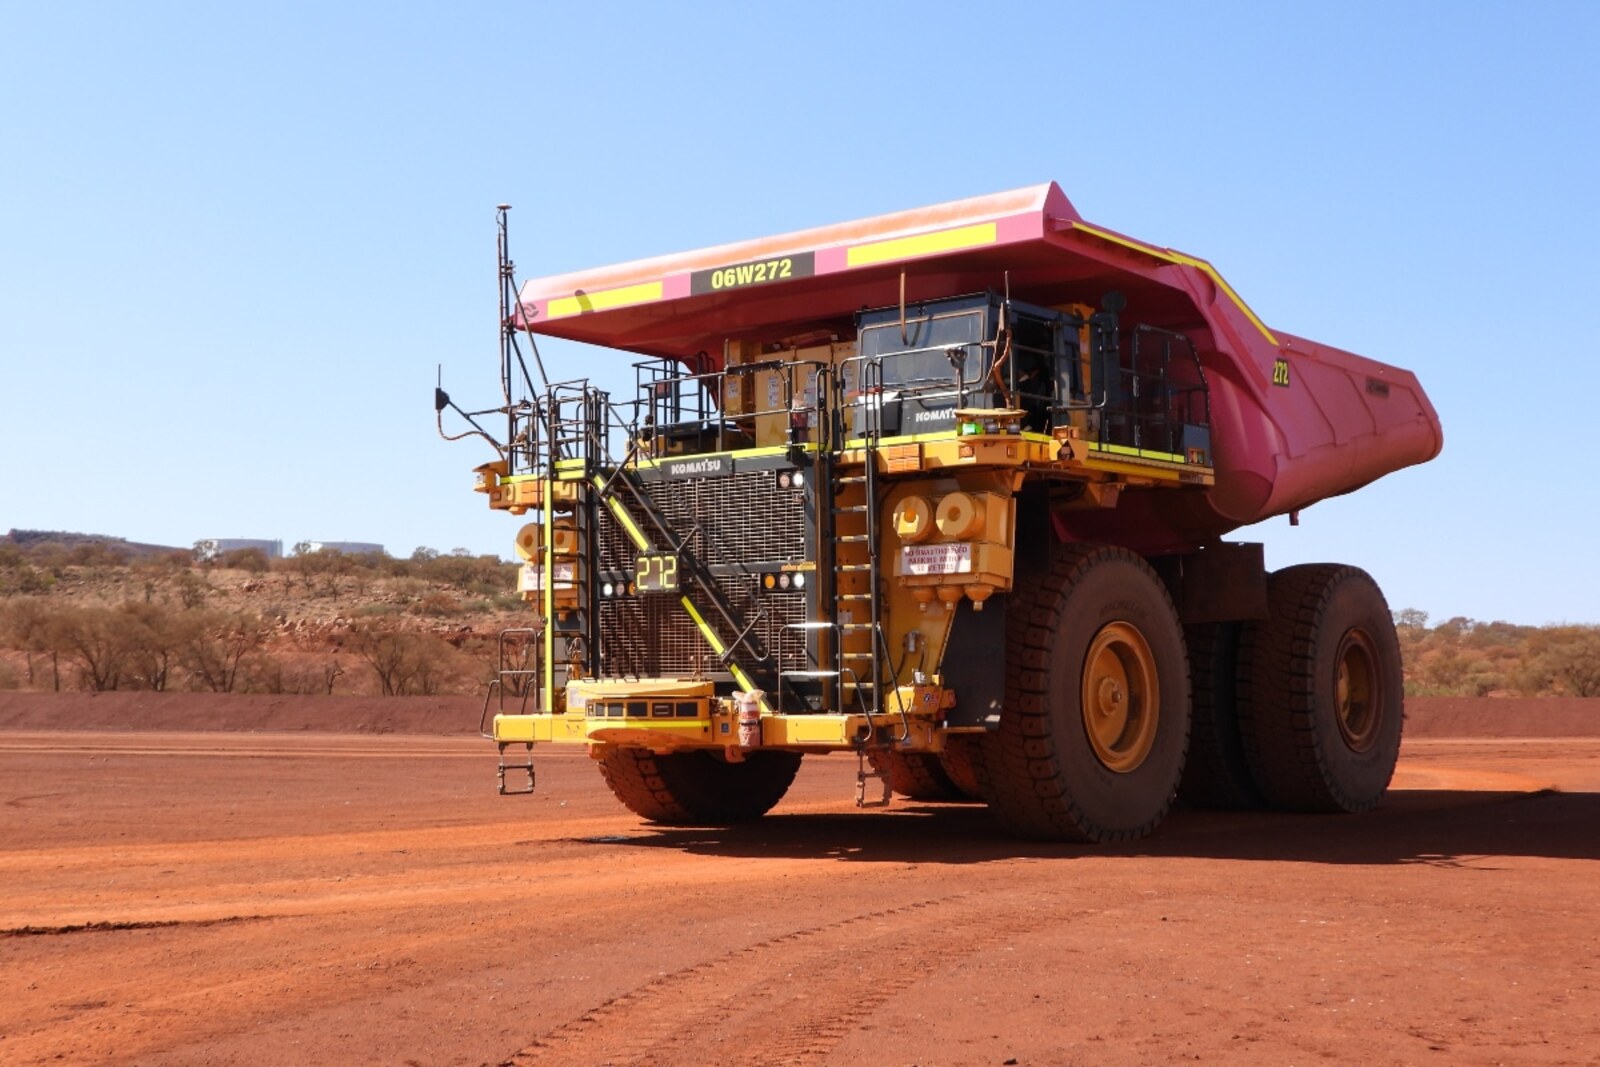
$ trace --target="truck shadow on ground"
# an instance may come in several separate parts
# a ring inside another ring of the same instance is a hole
[[[1600,793],[1405,791],[1391,793],[1379,809],[1359,815],[1313,815],[1260,812],[1221,812],[1176,808],[1153,837],[1121,845],[1087,845],[1032,842],[1006,838],[982,805],[899,802],[884,811],[786,814],[780,809],[758,822],[723,828],[645,827],[640,832],[596,841],[600,844],[673,849],[701,855],[908,863],[965,864],[1020,858],[1176,857],[1369,865],[1412,864],[1493,869],[1495,856],[1600,860]]]

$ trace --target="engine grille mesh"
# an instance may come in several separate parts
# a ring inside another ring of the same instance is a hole
[[[688,536],[687,548],[714,573],[723,598],[746,624],[764,607],[765,611],[753,630],[786,671],[807,668],[806,631],[787,628],[808,618],[805,592],[764,592],[757,567],[806,560],[806,511],[802,493],[777,490],[771,471],[745,471],[724,477],[647,486],[654,504],[680,538]],[[657,594],[602,600],[599,605],[600,669],[603,676],[687,676],[724,670],[675,596]],[[598,554],[601,571],[631,573],[636,549],[612,516],[602,510],[598,534]],[[732,637],[698,586],[686,581],[683,588],[699,611],[726,641]],[[651,536],[654,529],[640,508],[629,506],[636,523]]]

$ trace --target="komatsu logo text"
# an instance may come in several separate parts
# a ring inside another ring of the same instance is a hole
[[[661,463],[661,472],[665,477],[675,479],[717,477],[730,476],[733,472],[733,463],[731,457],[725,455],[673,460],[666,460]]]

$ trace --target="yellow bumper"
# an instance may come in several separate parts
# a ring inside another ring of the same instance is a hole
[[[500,743],[556,743],[629,746],[662,750],[729,747],[740,743],[737,716],[730,704],[712,696],[711,683],[648,680],[641,682],[575,682],[566,689],[566,712],[495,715],[493,722],[493,738]],[[938,726],[945,701],[943,691],[933,686],[903,688],[899,693],[905,709],[871,715],[855,713],[780,714],[768,712],[761,716],[761,747],[822,751],[852,750],[860,740],[890,738],[907,750],[939,751],[945,731]]]

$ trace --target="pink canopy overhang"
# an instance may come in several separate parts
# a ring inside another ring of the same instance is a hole
[[[822,331],[849,336],[851,316],[859,309],[898,303],[903,272],[908,302],[1005,287],[1017,298],[1051,306],[1074,302],[1097,306],[1105,293],[1116,290],[1127,296],[1130,320],[1192,331],[1220,326],[1231,332],[1243,325],[1271,344],[1273,337],[1206,262],[1086,223],[1059,187],[1053,183],[759,239],[528,281],[519,294],[520,324],[536,333],[698,364],[696,370],[718,369],[725,340],[773,342]],[[708,365],[694,360],[700,351],[708,354]]]
[[[529,281],[519,295],[516,323],[532,332],[681,361],[697,372],[719,371],[725,341],[814,343],[819,334],[849,338],[856,310],[895,305],[901,298],[902,275],[908,303],[1005,287],[1018,299],[1049,306],[1079,303],[1097,307],[1106,293],[1117,290],[1127,298],[1122,320],[1184,332],[1195,344],[1209,384],[1216,483],[1204,493],[1136,494],[1112,512],[1073,513],[1071,536],[1104,539],[1113,525],[1122,541],[1151,552],[1191,546],[1258,519],[1296,510],[1437,454],[1443,442],[1438,417],[1413,374],[1406,370],[1268,328],[1207,262],[1086,222],[1054,183],[787,234]]]

